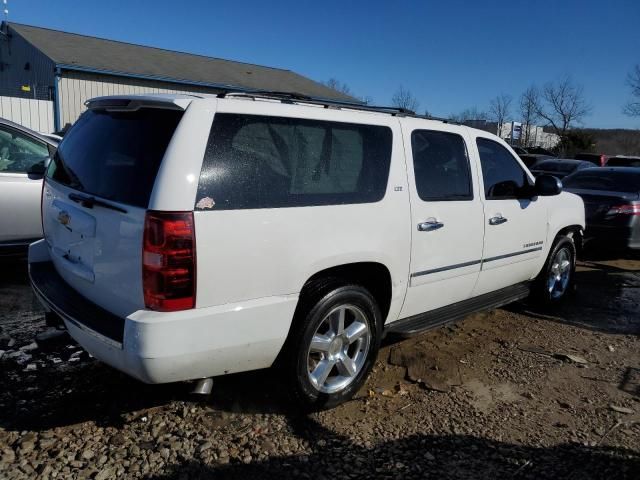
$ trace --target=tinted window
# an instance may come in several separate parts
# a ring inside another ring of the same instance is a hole
[[[134,112],[111,112],[91,110],[84,113],[66,135],[60,144],[47,173],[48,177],[74,189],[115,201],[144,208],[148,206],[149,200],[161,160],[182,115],[181,111],[144,108]]]
[[[27,173],[35,164],[42,164],[43,168],[46,159],[49,155],[47,145],[23,133],[13,129],[0,126],[0,172],[11,173]]]
[[[544,161],[536,164],[531,168],[538,170],[542,170],[550,172],[558,172],[567,173],[571,172],[577,168],[581,164],[577,163],[562,162],[554,161]]]
[[[477,138],[477,145],[479,150],[485,190],[485,199],[494,199],[517,198],[521,190],[529,184],[527,175],[520,165],[507,149],[496,142],[482,138]]]
[[[640,158],[633,158],[613,157],[608,160],[607,166],[623,166],[640,167]]]
[[[412,147],[416,187],[421,200],[457,200],[472,199],[472,194],[469,166],[465,144],[463,138],[456,134],[435,131],[417,130],[412,133]]]
[[[237,209],[268,208],[374,202],[382,199],[386,190],[391,154],[392,133],[387,127],[276,117],[230,114],[216,114],[205,155],[195,208]]]
[[[597,170],[596,172],[584,171],[578,172],[564,179],[563,184],[565,188],[623,192],[640,192],[640,173],[634,173],[627,171],[614,172]]]

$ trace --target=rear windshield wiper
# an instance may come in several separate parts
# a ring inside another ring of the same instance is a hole
[[[82,205],[87,208],[93,208],[95,205],[110,209],[121,212],[126,214],[128,212],[123,208],[103,201],[91,196],[87,196],[75,193],[70,193],[68,196],[71,200]]]

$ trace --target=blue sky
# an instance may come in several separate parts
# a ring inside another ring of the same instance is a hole
[[[334,77],[348,84],[355,94],[372,97],[375,104],[389,104],[394,91],[401,85],[411,90],[420,102],[420,110],[427,108],[432,115],[445,116],[471,106],[486,109],[491,98],[500,93],[511,94],[515,100],[526,87],[533,83],[540,85],[568,74],[581,85],[594,109],[583,126],[610,128],[640,128],[640,118],[629,118],[621,113],[622,106],[629,97],[629,89],[625,84],[626,75],[640,59],[640,0],[448,1],[358,0],[222,2],[216,1],[133,1],[9,0],[10,21],[247,62],[287,68],[320,81]]]

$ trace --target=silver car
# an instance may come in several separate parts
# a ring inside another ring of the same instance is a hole
[[[33,241],[42,237],[40,202],[43,175],[49,159],[55,152],[58,142],[55,136],[45,136],[13,122],[0,118],[0,256],[19,254],[26,250],[26,246]]]

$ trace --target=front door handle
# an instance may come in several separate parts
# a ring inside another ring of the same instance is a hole
[[[492,225],[499,225],[504,223],[508,221],[507,218],[504,217],[500,214],[497,215],[489,219],[489,224]]]
[[[425,221],[426,222],[419,223],[417,227],[419,232],[420,231],[431,231],[439,229],[443,227],[444,227],[444,223],[438,221],[434,218],[430,218]]]

